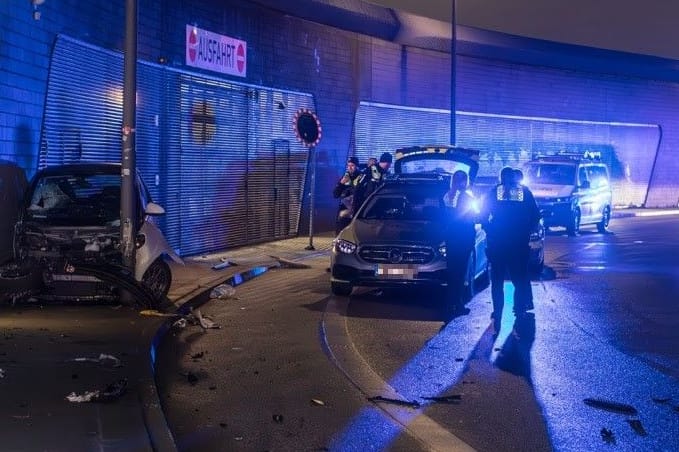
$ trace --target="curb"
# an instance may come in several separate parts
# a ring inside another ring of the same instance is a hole
[[[211,279],[205,286],[199,287],[177,299],[167,314],[172,315],[157,329],[151,338],[149,353],[151,363],[150,376],[141,380],[140,395],[140,400],[142,407],[142,413],[152,449],[156,451],[178,451],[176,443],[165,417],[157,390],[155,377],[156,373],[156,358],[159,345],[165,335],[171,328],[177,317],[181,317],[205,304],[211,299],[210,294],[213,289],[222,284],[228,284],[234,287],[251,280],[274,268],[282,267],[281,261],[275,264],[254,266],[226,277],[222,275]]]

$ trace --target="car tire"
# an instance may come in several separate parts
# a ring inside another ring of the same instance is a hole
[[[580,227],[581,214],[579,209],[575,209],[572,213],[569,224],[566,226],[567,232],[569,236],[575,236],[579,233]]]
[[[169,266],[161,256],[152,263],[142,276],[142,283],[151,293],[156,300],[163,300],[168,294],[172,281],[172,274]]]
[[[601,233],[605,233],[607,232],[610,221],[611,215],[611,211],[609,206],[605,207],[602,216],[602,220],[598,223],[597,224],[597,230]]]
[[[353,289],[350,283],[336,282],[331,282],[331,291],[334,295],[341,296],[349,296]]]

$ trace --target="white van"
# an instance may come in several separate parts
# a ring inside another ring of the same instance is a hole
[[[531,190],[542,213],[546,227],[565,227],[569,235],[577,235],[582,225],[596,225],[599,232],[607,232],[612,210],[612,191],[607,166],[596,157],[566,155],[553,155],[537,158],[526,163],[523,168],[525,185]]]

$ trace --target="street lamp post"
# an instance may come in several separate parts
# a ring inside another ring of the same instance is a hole
[[[137,228],[136,219],[137,201],[134,188],[136,165],[135,145],[136,123],[136,66],[137,44],[137,0],[126,0],[126,16],[124,68],[123,103],[122,144],[121,171],[121,244],[123,259],[123,265],[133,273],[135,269],[135,239]]]
[[[451,20],[451,70],[450,93],[450,144],[455,146],[456,142],[456,0],[451,0],[452,13]]]

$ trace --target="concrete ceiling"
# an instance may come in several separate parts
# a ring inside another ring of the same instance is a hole
[[[456,2],[457,24],[516,35],[559,42],[679,60],[679,27],[677,23],[679,16],[679,0],[566,0],[366,0],[371,3],[451,23],[452,18],[453,2]]]

